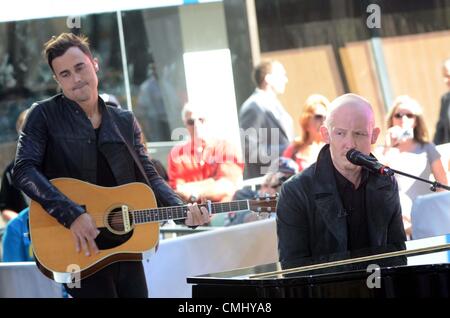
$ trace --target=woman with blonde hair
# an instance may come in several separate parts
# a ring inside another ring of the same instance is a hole
[[[438,151],[433,143],[429,141],[428,132],[423,116],[423,112],[422,108],[418,102],[405,94],[396,98],[387,116],[387,129],[386,143],[382,151],[379,155],[381,161],[393,168],[428,180],[432,174],[435,180],[442,184],[447,185],[447,177]],[[417,196],[431,193],[429,184],[410,178],[400,175],[396,175],[399,187],[399,191],[402,205],[403,217],[406,233],[411,235],[410,215],[412,204]]]
[[[301,136],[295,138],[293,142],[289,145],[283,153],[283,156],[295,160],[299,167],[300,171],[306,168],[315,162],[318,154],[324,143],[320,132],[320,128],[326,118],[328,109],[330,102],[326,97],[318,94],[314,94],[309,96],[306,101],[301,116],[300,114],[299,122],[302,132]]]

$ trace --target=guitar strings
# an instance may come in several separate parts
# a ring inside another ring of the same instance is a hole
[[[147,209],[139,210],[135,210],[129,211],[130,215],[130,218],[132,221],[138,219],[139,221],[143,220],[145,222],[155,222],[162,221],[173,218],[187,218],[186,204],[185,206],[166,208]],[[216,202],[213,206],[212,213],[219,213],[225,208],[227,210],[222,212],[229,212],[234,210],[238,211],[243,210],[239,203],[243,203],[247,204],[248,200],[240,200],[236,201],[224,203]],[[119,210],[114,213],[110,213],[107,217],[108,224],[113,225],[123,225],[123,221],[122,214]],[[94,221],[98,221],[102,222],[106,219],[103,217],[94,217]],[[199,204],[198,207],[207,207],[207,204]],[[166,213],[167,218],[163,217]],[[170,211],[167,209],[171,209]]]
[[[160,216],[154,211],[153,215],[152,215],[148,212],[144,214],[143,213],[137,214],[142,211],[138,209],[136,214],[135,212],[134,219],[132,213],[136,211],[130,211],[130,220],[143,219],[147,219],[144,221],[152,222],[156,222],[164,220],[164,218]],[[116,213],[112,215],[111,214],[107,216],[107,223],[110,225],[123,225],[123,218],[121,213],[119,212]],[[182,215],[175,215],[172,212],[172,216],[175,216],[175,218],[183,218],[187,216],[185,212],[183,211],[182,210]],[[105,220],[105,218],[103,217],[94,217],[94,220],[97,221],[101,222]],[[152,216],[155,217],[159,217],[154,220],[153,221]]]

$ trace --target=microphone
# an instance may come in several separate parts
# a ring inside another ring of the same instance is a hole
[[[390,176],[394,175],[394,172],[387,166],[380,164],[375,158],[364,154],[354,149],[351,149],[347,152],[346,157],[349,161],[355,165],[361,166],[373,172],[383,175]]]

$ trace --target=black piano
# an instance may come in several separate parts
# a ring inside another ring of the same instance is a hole
[[[192,298],[205,297],[237,298],[241,297],[250,298],[355,298],[364,298],[433,297],[446,298],[450,296],[450,235],[406,242],[406,246],[392,246],[368,250],[359,251],[351,254],[329,255],[314,259],[303,259],[287,266],[279,263],[268,264],[187,278],[187,282],[192,284]]]

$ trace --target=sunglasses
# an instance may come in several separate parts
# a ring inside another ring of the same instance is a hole
[[[410,119],[415,118],[415,115],[411,113],[395,113],[393,117],[398,119],[402,119],[403,117],[404,116],[405,116]]]
[[[203,118],[190,118],[186,120],[186,124],[190,126],[193,126],[195,123],[195,121],[199,121],[200,123],[204,123],[205,119]]]
[[[326,118],[326,116],[319,114],[315,114],[313,118],[318,121],[324,121]]]

